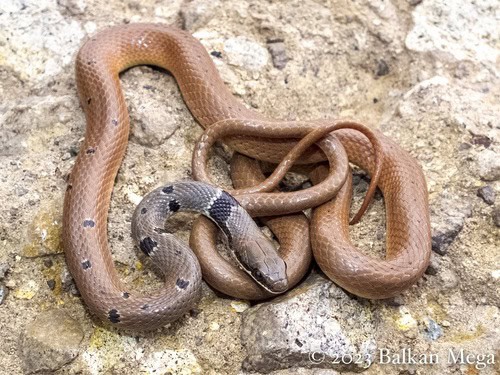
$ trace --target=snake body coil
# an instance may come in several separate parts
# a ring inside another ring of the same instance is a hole
[[[186,32],[168,26],[147,24],[132,24],[111,28],[92,37],[79,51],[76,62],[76,74],[78,91],[87,122],[85,139],[70,177],[64,203],[63,240],[68,267],[90,311],[100,319],[124,328],[151,329],[176,319],[197,300],[199,293],[199,267],[195,261],[190,264],[168,260],[173,269],[166,289],[147,296],[137,296],[120,282],[108,247],[107,232],[107,218],[114,180],[126,149],[129,131],[129,117],[119,80],[119,73],[132,66],[144,64],[159,66],[170,71],[177,80],[184,99],[192,114],[209,133],[198,145],[196,155],[203,155],[216,136],[224,136],[224,141],[244,155],[260,160],[281,164],[274,176],[253,192],[235,190],[231,192],[243,207],[256,215],[280,215],[315,207],[311,225],[311,242],[315,259],[327,275],[347,290],[368,298],[385,298],[399,293],[417,280],[427,267],[430,254],[430,229],[426,185],[420,166],[404,150],[382,135],[351,122],[318,121],[314,122],[269,121],[236,100],[222,82],[210,57],[200,43]],[[351,244],[348,231],[350,190],[348,172],[348,161],[361,166],[373,176],[372,185],[379,184],[384,194],[387,213],[387,260],[378,260],[364,255]],[[300,214],[294,214],[269,224],[281,243],[280,253],[284,254],[289,287],[293,286],[307,270],[310,261],[308,221]],[[317,173],[314,187],[306,190],[290,193],[273,192],[279,178],[292,164],[282,159],[289,155],[292,161],[295,146],[303,152],[298,162],[305,164],[329,161],[330,170]],[[229,274],[214,264],[214,230],[209,221],[201,219],[195,223],[190,243],[199,257],[205,278],[214,286]],[[228,294],[255,299],[264,298],[270,294],[265,289],[250,287],[248,273],[256,270],[249,267],[246,272],[230,273]],[[242,161],[233,171],[233,179],[241,181],[240,187],[251,186],[249,161]],[[143,250],[152,254],[158,241],[143,233],[137,225],[134,229]],[[163,219],[167,208],[171,211],[170,202],[182,198],[169,196],[154,221],[153,232]],[[200,157],[193,160],[193,174],[206,181]],[[299,140],[304,137],[316,142],[316,146],[306,148],[308,142]],[[201,203],[205,209],[215,203],[206,198]],[[334,132],[319,140],[322,130]],[[173,251],[179,247],[176,240],[170,240]],[[329,202],[338,191],[340,197]]]

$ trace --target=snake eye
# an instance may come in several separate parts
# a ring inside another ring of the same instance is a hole
[[[261,280],[263,279],[263,275],[260,270],[255,270],[252,272],[252,276],[257,280]]]

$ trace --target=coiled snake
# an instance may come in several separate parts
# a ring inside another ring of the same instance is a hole
[[[64,205],[63,240],[68,267],[86,304],[94,315],[119,327],[138,329],[151,329],[175,320],[189,309],[199,299],[200,266],[206,281],[226,293],[241,298],[262,299],[296,284],[306,272],[311,261],[310,246],[315,260],[328,277],[347,290],[362,297],[377,299],[396,295],[416,281],[427,267],[430,254],[430,228],[426,184],[420,167],[413,158],[388,138],[351,121],[316,121],[308,122],[270,121],[238,102],[224,85],[210,57],[200,43],[186,32],[167,26],[151,24],[130,24],[105,30],[88,40],[78,53],[76,64],[77,87],[87,123],[85,139],[69,179]],[[242,210],[230,195],[214,187],[196,182],[184,182],[163,186],[147,197],[135,212],[134,217],[144,216],[145,221],[134,222],[133,231],[142,250],[164,268],[165,288],[151,295],[136,295],[120,282],[108,247],[107,236],[107,218],[114,180],[126,149],[129,131],[129,118],[118,76],[121,71],[139,64],[155,65],[170,71],[177,81],[187,106],[206,132],[196,147],[193,158],[193,177],[209,183],[205,167],[209,147],[220,137],[238,152],[232,163],[232,177],[237,190],[231,192],[239,203],[253,216],[284,216],[262,218],[280,241],[279,257],[251,220],[231,217]],[[354,221],[360,218],[377,184],[383,192],[387,214],[387,237],[386,260],[377,259],[364,255],[350,242],[348,230],[351,187],[350,183],[349,162],[358,165],[372,175],[372,182],[364,204]],[[195,222],[190,242],[199,259],[200,265],[190,250],[180,246],[178,240],[163,231],[161,225],[166,216],[180,209],[196,209],[211,217],[230,239],[243,270],[231,268],[215,251],[216,228],[210,221],[202,217]],[[290,193],[275,191],[277,184],[294,163],[317,167],[309,171],[314,187]],[[266,181],[254,159],[280,164]],[[310,223],[300,211],[315,207]],[[246,229],[240,235],[233,231],[239,228]],[[252,283],[249,274],[259,282]]]

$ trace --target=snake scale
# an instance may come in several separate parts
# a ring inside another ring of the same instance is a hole
[[[68,181],[63,213],[63,243],[68,267],[89,310],[98,318],[118,327],[142,330],[159,327],[182,316],[199,299],[201,283],[200,269],[206,281],[226,293],[240,298],[261,299],[294,286],[308,270],[312,256],[328,277],[347,290],[362,297],[378,299],[396,295],[419,279],[428,265],[430,253],[430,225],[426,183],[421,168],[413,158],[387,137],[350,121],[271,121],[237,101],[223,83],[210,57],[201,44],[187,32],[168,26],[153,24],[131,24],[109,28],[89,39],[79,51],[76,61],[76,77],[79,96],[87,121],[85,138]],[[151,295],[141,295],[128,290],[119,279],[108,245],[107,220],[114,180],[126,150],[129,132],[129,117],[119,80],[120,71],[142,64],[160,66],[173,74],[190,111],[206,132],[196,146],[193,158],[193,176],[203,182],[181,182],[163,186],[144,198],[135,212],[133,231],[140,248],[164,269],[165,287]],[[350,242],[348,229],[351,188],[349,162],[366,170],[373,178],[363,206],[354,221],[359,219],[377,185],[383,191],[387,215],[386,259],[376,259],[363,254]],[[220,137],[237,152],[231,164],[232,178],[236,189],[227,193],[210,185],[205,163],[210,145]],[[162,229],[162,224],[169,215],[182,209],[194,209],[205,214],[210,220],[202,216],[194,223],[190,243],[196,254]],[[286,193],[276,191],[277,184],[293,164],[304,164],[314,185],[308,189]],[[226,234],[241,267],[236,270],[216,252],[217,225]],[[246,216],[240,205],[253,216],[260,216],[278,238],[280,258],[251,219]],[[278,164],[276,170],[266,180],[256,160]],[[314,207],[310,222],[300,211]],[[238,228],[247,228],[241,234],[237,234]]]

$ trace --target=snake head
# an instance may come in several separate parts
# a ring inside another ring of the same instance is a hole
[[[240,249],[236,254],[237,260],[240,265],[258,284],[271,293],[276,294],[285,292],[288,288],[288,282],[286,272],[286,262],[280,257],[271,241],[269,240],[259,231],[258,235],[253,236],[242,243]]]

